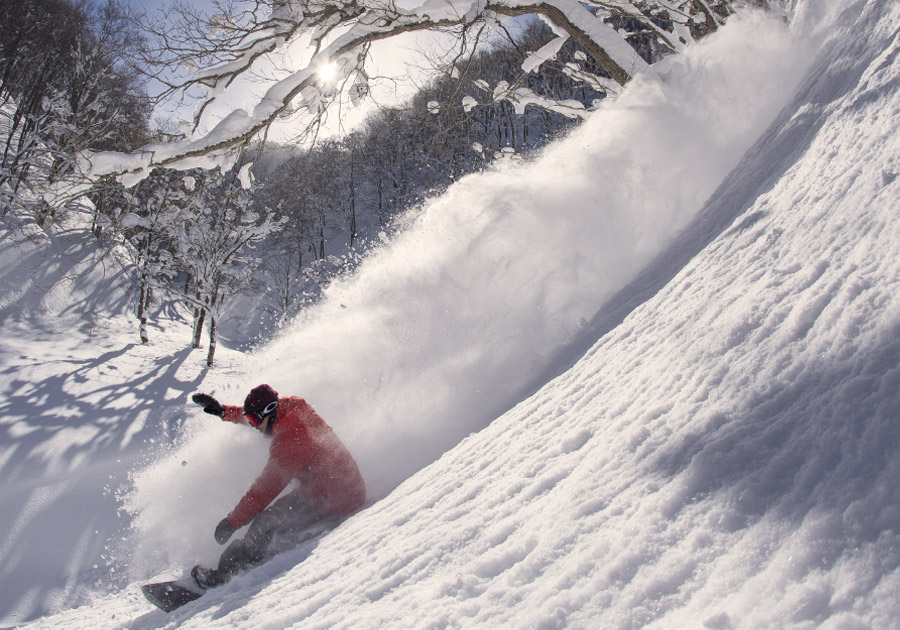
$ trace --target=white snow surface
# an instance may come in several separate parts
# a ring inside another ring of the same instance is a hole
[[[718,34],[638,80],[537,161],[466,179],[424,208],[350,280],[333,288],[323,306],[285,329],[277,342],[249,356],[219,348],[218,366],[207,371],[203,352],[188,352],[186,326],[159,317],[148,347],[137,344],[136,329],[123,332],[113,297],[72,290],[69,306],[15,263],[51,255],[48,243],[0,244],[0,392],[0,623],[37,628],[893,628],[900,617],[900,297],[900,92],[900,6],[892,0],[810,0],[799,2],[790,28],[756,13],[733,21]],[[248,486],[265,459],[265,441],[254,432],[222,424],[185,404],[190,392],[204,390],[239,403],[248,386],[264,381],[310,400],[357,454],[375,502],[333,532],[282,556],[167,616],[141,597],[139,584],[217,556],[211,530]]]

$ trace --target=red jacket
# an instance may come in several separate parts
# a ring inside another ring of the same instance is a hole
[[[361,507],[365,500],[365,485],[355,460],[332,430],[304,399],[297,397],[284,397],[279,399],[276,421],[272,431],[268,462],[262,472],[238,504],[226,518],[236,528],[242,527],[251,521],[279,495],[293,478],[299,479],[303,491],[312,504],[335,515],[346,515]],[[226,405],[224,420],[237,423],[246,423],[241,407]]]

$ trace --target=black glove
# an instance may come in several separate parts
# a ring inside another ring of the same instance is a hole
[[[231,525],[227,518],[223,518],[217,526],[214,533],[214,537],[217,543],[221,545],[227,542],[237,529]]]
[[[197,404],[203,407],[203,411],[209,414],[224,417],[226,408],[213,397],[207,394],[199,393],[192,396],[192,401]]]

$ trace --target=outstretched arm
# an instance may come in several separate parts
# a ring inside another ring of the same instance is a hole
[[[218,416],[224,418],[226,409],[225,406],[218,402],[215,398],[210,395],[202,393],[196,393],[191,398],[194,403],[202,407],[204,412],[209,414]]]
[[[203,407],[204,412],[212,415],[216,415],[226,421],[240,424],[244,422],[243,415],[243,411],[241,407],[232,405],[224,405],[212,396],[204,393],[198,393],[191,397],[192,401],[196,404]]]
[[[241,406],[225,405],[225,411],[223,417],[223,421],[239,424],[247,424],[243,414],[243,410]]]

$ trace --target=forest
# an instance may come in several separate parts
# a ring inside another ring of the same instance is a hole
[[[105,173],[89,164],[91,155],[124,156],[155,154],[148,147],[185,142],[192,130],[158,114],[160,99],[192,83],[177,84],[165,72],[177,47],[160,23],[111,0],[104,4],[66,0],[25,0],[4,3],[0,16],[6,27],[0,33],[0,130],[4,145],[0,177],[0,217],[8,234],[28,235],[31,229],[50,231],[76,223],[91,231],[105,255],[132,278],[136,332],[142,344],[151,342],[148,323],[162,304],[179,303],[193,320],[193,348],[208,337],[207,363],[212,366],[221,323],[249,317],[272,331],[317,299],[335,276],[351,272],[371,247],[388,238],[425,198],[439,193],[464,176],[526,158],[582,120],[623,81],[586,39],[558,36],[557,24],[526,14],[485,34],[483,27],[473,36],[471,22],[460,26],[461,52],[447,60],[434,59],[431,77],[406,103],[377,104],[361,125],[340,135],[320,133],[317,117],[290,142],[272,142],[258,136],[229,146],[229,158],[210,170],[184,160],[146,167],[138,177],[129,177],[121,168]],[[651,64],[676,51],[686,38],[698,38],[716,27],[734,9],[730,3],[621,2],[615,10],[593,11],[599,21],[621,35],[643,64]],[[322,89],[304,103],[317,103],[317,114],[341,98],[362,102],[369,95],[363,68],[344,73],[343,88]],[[241,295],[254,306],[233,314]],[[277,17],[280,5],[273,3],[266,19]],[[243,36],[266,24],[252,21]],[[211,25],[223,19],[219,13],[206,20]]]

